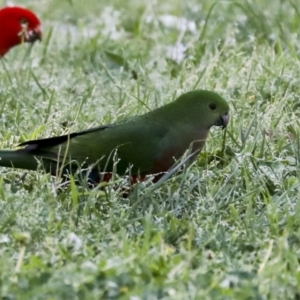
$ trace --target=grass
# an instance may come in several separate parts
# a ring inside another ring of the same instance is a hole
[[[2,299],[293,299],[300,299],[300,209],[299,154],[300,48],[299,44],[300,12],[296,1],[263,0],[227,1],[127,1],[60,1],[56,0],[34,1],[24,0],[21,4],[33,8],[43,20],[44,41],[30,49],[27,45],[13,49],[0,63],[0,122],[1,148],[13,148],[20,142],[121,120],[165,104],[183,92],[198,88],[215,90],[229,101],[231,109],[231,120],[226,133],[225,149],[222,153],[224,132],[217,129],[211,132],[207,145],[194,165],[155,188],[150,182],[140,185],[129,199],[122,199],[120,191],[127,178],[117,178],[102,191],[71,185],[62,191],[58,190],[59,181],[41,172],[29,172],[24,179],[24,171],[1,168],[0,183],[0,291]]]

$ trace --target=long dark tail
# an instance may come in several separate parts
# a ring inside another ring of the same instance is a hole
[[[38,155],[35,155],[26,149],[22,149],[18,150],[0,150],[0,167],[16,168],[37,171],[38,169],[45,172],[49,173],[54,176],[65,176],[69,174],[73,174],[80,168],[78,164],[74,163],[66,163],[61,170],[61,165],[54,160],[39,157]],[[82,169],[82,177],[88,176],[94,182],[98,182],[99,174],[96,170],[92,170]],[[42,162],[42,164],[39,163]]]
[[[31,154],[27,152],[20,150],[1,150],[0,153],[0,166],[13,168],[17,168],[31,170],[37,170],[37,169],[39,165],[39,160]]]
[[[66,164],[62,169],[60,169],[61,165],[58,165],[55,161],[35,156],[29,151],[25,149],[21,149],[19,150],[0,150],[0,167],[6,167],[23,169],[36,171],[38,169],[49,173],[54,176],[68,176],[68,174],[75,174],[76,170],[80,169],[79,165],[75,163]],[[99,173],[97,169],[91,169],[85,168],[80,171],[80,181],[84,178],[88,179],[88,183],[99,183],[100,179]],[[42,166],[40,163],[42,158]]]

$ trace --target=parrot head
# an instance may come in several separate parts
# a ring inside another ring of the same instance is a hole
[[[195,124],[199,124],[199,128],[200,127],[208,129],[214,126],[219,126],[224,129],[228,125],[230,117],[229,116],[229,106],[226,100],[216,93],[211,91],[205,90],[195,90],[182,95],[177,99],[178,107],[181,111],[181,115],[185,115],[185,120],[189,120]]]
[[[24,42],[30,43],[32,44],[36,41],[42,39],[41,22],[37,15],[28,9],[16,6],[8,6],[0,10],[0,56],[4,56],[11,48]]]

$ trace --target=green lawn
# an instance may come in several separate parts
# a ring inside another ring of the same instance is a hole
[[[35,10],[43,21],[44,40],[31,48],[26,45],[15,48],[0,62],[0,147],[13,148],[22,141],[62,134],[66,132],[117,121],[148,111],[169,102],[181,93],[198,88],[218,91],[230,103],[231,119],[227,132],[213,128],[204,150],[195,164],[156,187],[150,182],[140,184],[128,200],[120,197],[127,178],[116,178],[103,190],[75,186],[59,189],[60,181],[44,173],[0,168],[0,294],[2,299],[264,299],[300,299],[300,184],[299,171],[300,145],[299,141],[300,75],[300,6],[297,0],[249,0],[233,1],[189,0],[142,1],[62,0],[26,0],[18,2]]]

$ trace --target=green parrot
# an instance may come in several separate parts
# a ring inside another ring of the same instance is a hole
[[[93,128],[60,136],[24,142],[20,144],[20,148],[16,150],[0,150],[0,166],[36,170],[41,162],[43,169],[54,176],[73,174],[78,171],[85,176],[94,184],[110,180],[113,171],[120,175],[130,174],[133,183],[139,180],[144,180],[147,175],[154,175],[154,181],[156,181],[173,166],[176,161],[182,157],[187,150],[191,149],[188,164],[196,159],[204,145],[210,129],[214,125],[225,128],[229,121],[229,105],[221,96],[214,92],[205,90],[195,90],[182,95],[172,102],[145,114],[125,121]]]

